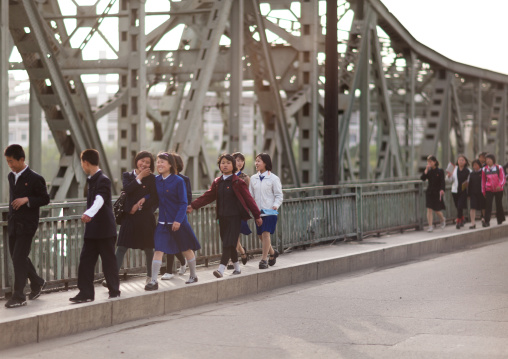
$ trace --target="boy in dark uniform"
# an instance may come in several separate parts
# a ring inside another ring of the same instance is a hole
[[[39,208],[48,204],[50,199],[47,190],[44,178],[29,168],[25,163],[25,154],[23,149],[20,145],[14,144],[7,147],[4,152],[7,163],[12,171],[8,176],[10,197],[9,202],[8,225],[9,251],[13,262],[14,272],[14,292],[11,299],[5,305],[8,309],[27,305],[26,298],[23,291],[28,277],[30,281],[31,291],[28,296],[30,300],[38,298],[45,284],[45,280],[38,275],[29,257],[32,241],[38,227],[39,219]]]
[[[81,153],[81,166],[88,177],[87,182],[88,186],[87,197],[87,209],[81,217],[82,222],[85,223],[84,244],[81,252],[78,270],[78,286],[79,292],[75,297],[68,299],[72,302],[77,303],[89,302],[94,300],[94,270],[99,254],[102,260],[103,270],[109,291],[109,298],[120,297],[119,280],[115,252],[115,245],[117,232],[115,220],[112,209],[111,190],[111,180],[103,174],[99,167],[99,152],[93,149],[87,149]]]

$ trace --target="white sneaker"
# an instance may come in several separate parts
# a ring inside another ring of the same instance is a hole
[[[440,226],[443,230],[446,226],[446,221],[442,221],[444,222],[441,222]]]
[[[166,273],[160,278],[163,280],[169,280],[173,278],[174,276],[174,275],[170,273]]]
[[[187,265],[187,259],[185,259],[185,264],[183,265],[179,268],[178,273],[180,276],[185,274],[188,266]]]
[[[429,226],[428,230],[426,231],[429,232],[433,232],[434,228],[433,226]]]

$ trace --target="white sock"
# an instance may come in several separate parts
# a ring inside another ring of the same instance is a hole
[[[162,261],[160,260],[153,260],[152,263],[152,282],[157,282],[157,278],[162,264]]]
[[[226,268],[226,266],[222,264],[220,264],[218,270],[221,274],[223,274]]]
[[[196,278],[196,262],[195,258],[191,258],[193,259],[187,260],[190,271],[190,276]]]
[[[241,271],[240,269],[240,265],[238,261],[233,263],[234,269],[236,271]]]

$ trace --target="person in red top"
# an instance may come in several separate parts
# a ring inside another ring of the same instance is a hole
[[[486,154],[486,165],[482,170],[482,192],[485,197],[485,216],[483,224],[483,228],[490,226],[490,220],[492,209],[493,199],[495,199],[496,205],[496,214],[498,225],[505,221],[504,209],[502,204],[503,190],[506,180],[502,166],[496,164],[496,157],[492,154]]]
[[[236,162],[233,156],[229,154],[224,154],[219,157],[218,164],[223,175],[215,179],[208,191],[192,202],[188,207],[188,213],[192,212],[192,210],[200,208],[214,201],[217,201],[217,207],[216,211],[219,222],[220,235],[223,243],[223,251],[219,268],[212,273],[218,278],[222,278],[228,262],[231,257],[234,268],[234,275],[241,274],[236,248],[241,228],[241,220],[247,220],[250,218],[249,211],[252,213],[258,226],[262,225],[261,213],[250,193],[247,184],[236,175],[237,170],[236,166]]]

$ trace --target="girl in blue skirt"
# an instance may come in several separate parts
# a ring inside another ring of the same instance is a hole
[[[186,211],[187,209],[187,196],[185,183],[183,179],[176,175],[177,171],[176,161],[174,155],[166,152],[158,153],[156,166],[159,173],[155,180],[159,201],[159,217],[154,237],[155,249],[154,258],[152,262],[152,281],[145,286],[145,290],[158,290],[157,276],[161,267],[163,254],[176,254],[181,252],[187,260],[190,271],[190,276],[186,284],[194,283],[198,281],[196,273],[196,262],[194,252],[201,248],[199,243],[187,219]]]

